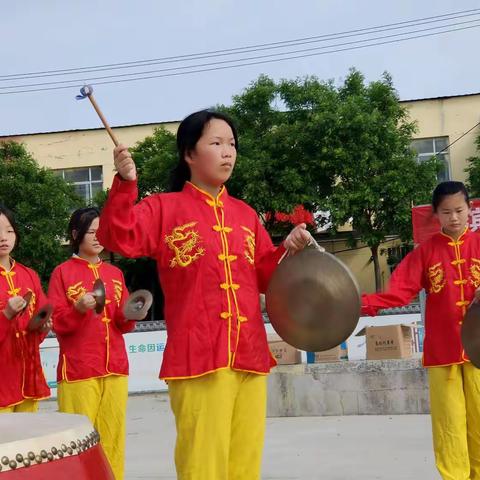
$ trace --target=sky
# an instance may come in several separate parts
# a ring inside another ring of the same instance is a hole
[[[480,5],[478,0],[269,0],[193,0],[170,2],[155,0],[85,0],[81,2],[45,0],[20,0],[13,2],[3,2],[0,12],[0,136],[94,128],[102,126],[87,101],[79,102],[74,99],[83,83],[92,83],[97,101],[111,124],[117,126],[180,120],[191,112],[219,104],[227,104],[262,73],[277,80],[283,78],[293,79],[310,75],[340,83],[352,67],[361,71],[369,82],[375,80],[388,70],[402,100],[455,95],[480,92],[478,50],[480,35]],[[255,46],[255,51],[239,52],[234,56],[224,51],[221,56],[177,61],[139,67],[36,78],[18,75],[181,56]],[[101,82],[136,78],[129,76],[94,80],[100,76],[122,75],[164,70],[145,75],[170,75],[157,78],[107,84]],[[258,46],[307,38],[286,49],[273,48],[258,50]],[[237,65],[306,54],[311,56],[245,66]],[[216,69],[197,73],[184,73],[205,63],[210,65],[193,69]],[[396,42],[362,48],[357,46],[387,41]],[[11,92],[44,88],[57,89],[22,93]],[[366,36],[357,31],[380,26]],[[48,82],[61,82],[55,85],[24,86]],[[405,41],[397,41],[403,37],[426,35]],[[424,24],[402,23],[420,19]],[[327,36],[350,31],[339,38]],[[456,30],[439,35],[431,34],[446,30]],[[279,55],[294,50],[298,53]]]

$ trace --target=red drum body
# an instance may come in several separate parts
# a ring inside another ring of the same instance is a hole
[[[85,416],[56,413],[11,413],[0,415],[0,471],[2,480],[84,480],[92,479],[101,480],[114,480],[113,474],[99,442],[99,436]]]

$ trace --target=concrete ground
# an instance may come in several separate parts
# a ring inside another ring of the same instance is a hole
[[[426,415],[400,415],[394,416],[293,417],[287,418],[268,418],[267,426],[262,480],[415,480],[440,480],[435,470],[431,442],[430,418]],[[147,394],[130,397],[128,410],[126,466],[126,480],[175,479],[173,452],[175,437],[174,419],[169,409],[168,398],[165,394]],[[41,411],[56,410],[56,403],[52,401],[42,402]]]

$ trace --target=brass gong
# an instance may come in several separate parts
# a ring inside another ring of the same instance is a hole
[[[294,255],[284,259],[274,272],[266,294],[266,307],[272,326],[282,339],[291,345],[299,349],[312,352],[323,351],[333,348],[345,341],[353,332],[359,320],[361,308],[360,294],[358,284],[349,269],[333,255],[314,247],[308,247]]]

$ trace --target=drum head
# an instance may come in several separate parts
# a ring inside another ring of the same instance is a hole
[[[360,316],[361,302],[358,284],[352,274],[342,262],[332,255],[314,248],[307,248],[295,255],[287,258],[280,263],[273,275],[266,294],[266,308],[273,328],[287,343],[299,349],[312,352],[323,351],[333,348],[345,341],[354,331]]]
[[[475,367],[480,368],[480,302],[473,302],[468,309],[463,321],[461,332],[462,342],[466,353],[471,362]]]

